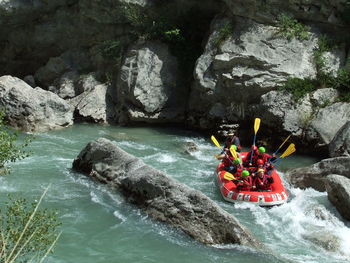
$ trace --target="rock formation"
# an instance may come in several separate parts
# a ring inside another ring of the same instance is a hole
[[[335,174],[331,174],[329,175],[328,175],[325,182],[326,182],[326,189],[328,194],[328,198],[332,204],[336,207],[339,212],[345,219],[350,220],[350,179],[340,175]]]
[[[329,145],[329,152],[331,157],[346,156],[350,156],[350,121],[348,121],[340,128]]]
[[[199,241],[206,244],[226,244],[230,243],[239,244],[256,248],[261,248],[262,246],[250,233],[247,229],[240,224],[236,218],[226,212],[217,205],[202,193],[186,186],[167,176],[163,173],[152,168],[146,165],[139,159],[123,151],[110,141],[101,137],[100,139],[90,142],[73,162],[73,168],[86,174],[91,177],[109,185],[115,189],[123,193],[126,199],[140,207],[144,212],[153,218],[160,221],[165,222],[183,231],[190,236]]]
[[[336,174],[346,176],[344,177],[350,178],[350,157],[338,157],[334,158],[325,159],[317,163],[307,167],[297,168],[292,170],[287,173],[286,177],[289,182],[293,185],[300,188],[305,189],[303,188],[311,187],[319,191],[325,191],[325,179],[328,175],[332,174]]]
[[[23,81],[17,78],[9,76],[2,76],[0,79],[0,105],[5,111],[5,115],[7,122],[12,126],[27,131],[42,131],[66,127],[73,124],[73,114],[68,103],[53,93],[42,89],[38,87],[34,89]]]

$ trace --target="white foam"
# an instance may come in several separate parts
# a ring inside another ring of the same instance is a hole
[[[119,219],[123,222],[124,222],[128,219],[118,211],[114,211],[113,214],[115,217]]]

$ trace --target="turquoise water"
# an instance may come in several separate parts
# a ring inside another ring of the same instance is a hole
[[[309,189],[303,190],[288,187],[292,198],[287,204],[269,209],[257,207],[250,204],[232,204],[223,201],[214,183],[213,172],[217,162],[213,156],[219,151],[208,139],[194,133],[173,128],[127,128],[81,124],[62,130],[35,134],[35,139],[31,145],[33,153],[30,157],[12,165],[12,175],[0,178],[1,199],[5,200],[8,193],[24,196],[29,199],[37,199],[48,185],[52,184],[42,206],[58,208],[63,233],[53,254],[45,261],[51,263],[65,262],[84,263],[137,262],[268,262],[283,262],[290,260],[297,262],[348,262],[350,258],[350,230],[338,216],[334,208],[329,204],[326,194]],[[86,144],[100,136],[111,140],[126,151],[140,158],[149,165],[165,172],[170,176],[190,186],[203,192],[230,213],[234,215],[260,239],[276,256],[264,254],[243,247],[230,245],[222,246],[206,246],[194,241],[179,231],[150,219],[137,208],[125,202],[121,196],[106,186],[95,182],[83,175],[71,170],[72,161]],[[308,238],[320,232],[330,235],[340,244],[336,252],[329,252]],[[282,168],[311,164],[317,160],[304,156],[296,156],[285,159]],[[199,151],[191,154],[184,153],[184,144],[191,141],[199,145]],[[327,216],[325,220],[319,219],[316,214],[320,211]]]

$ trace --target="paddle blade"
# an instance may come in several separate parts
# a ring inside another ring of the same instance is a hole
[[[227,172],[225,172],[224,177],[224,179],[229,180],[235,180],[236,179],[231,173]]]
[[[238,157],[238,155],[234,148],[231,147],[230,150],[231,153],[234,158],[237,159]]]
[[[255,118],[254,126],[254,130],[255,134],[258,132],[260,125],[261,119],[259,118]]]
[[[213,135],[212,134],[211,139],[216,146],[221,149],[222,149],[222,148],[219,143]]]
[[[290,155],[296,151],[295,146],[293,143],[291,144],[290,144],[286,150],[280,157],[281,158],[283,158]]]

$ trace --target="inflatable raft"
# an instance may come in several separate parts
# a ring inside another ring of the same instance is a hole
[[[276,170],[272,170],[271,176],[273,177],[274,181],[271,186],[271,190],[267,191],[254,191],[238,190],[236,184],[232,181],[226,180],[224,177],[225,172],[223,163],[220,163],[216,169],[216,173],[218,186],[223,197],[226,201],[233,202],[247,202],[254,203],[260,206],[271,206],[280,205],[286,203],[288,198],[288,194],[285,188],[282,183],[281,179]]]

